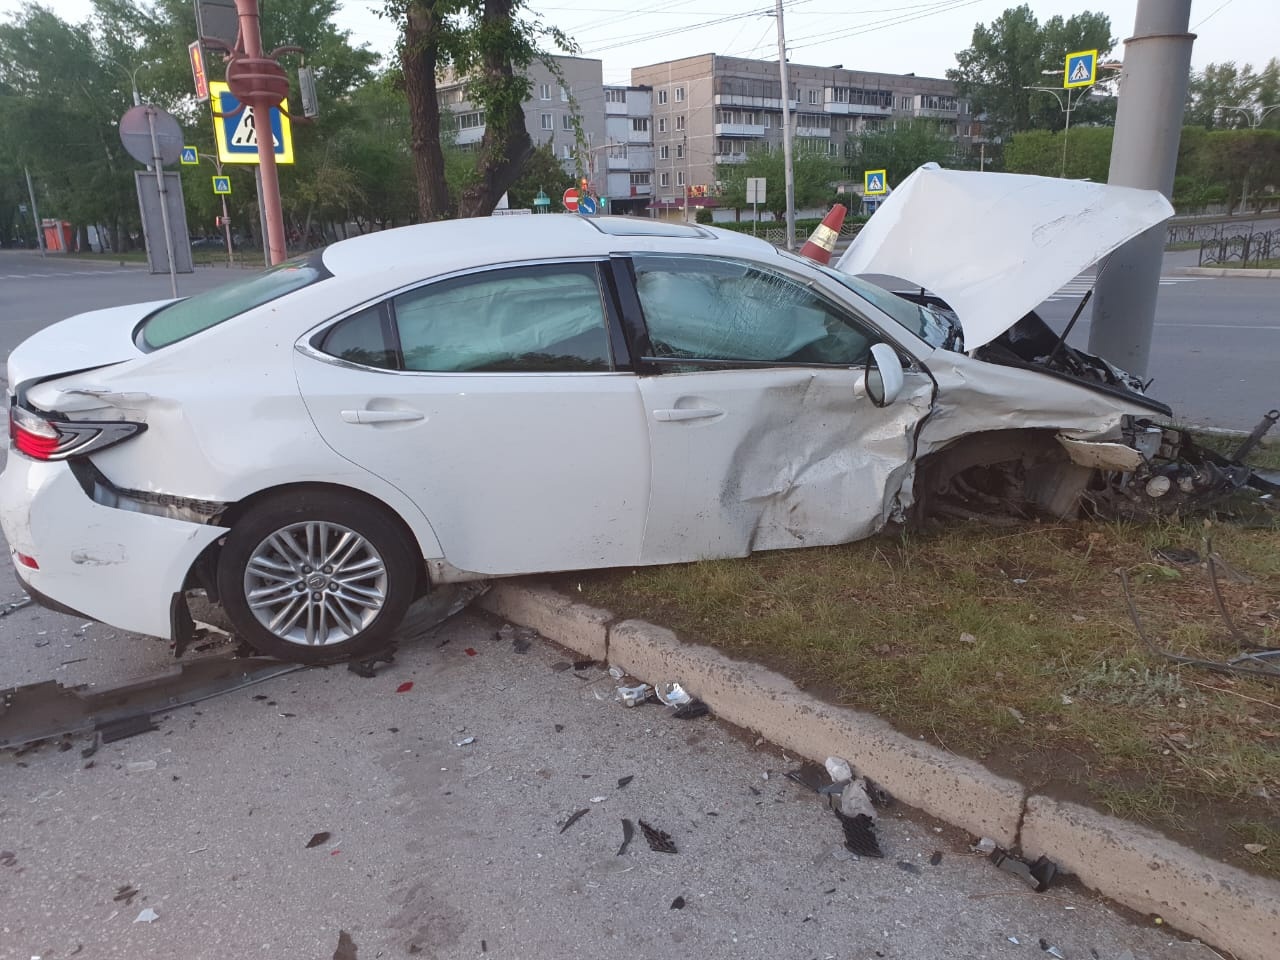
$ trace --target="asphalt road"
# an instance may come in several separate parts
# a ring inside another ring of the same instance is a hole
[[[160,715],[160,729],[103,746],[85,759],[86,737],[0,758],[0,958],[224,958],[542,957],[858,958],[1033,960],[1051,946],[1069,960],[1210,960],[1215,954],[1141,918],[1125,917],[1067,882],[1040,896],[968,850],[970,839],[900,808],[885,814],[880,833],[886,860],[853,860],[842,850],[840,826],[817,797],[783,777],[796,762],[711,718],[678,722],[657,704],[627,709],[610,699],[612,682],[599,666],[573,671],[563,650],[541,641],[523,654],[494,637],[496,621],[468,612],[435,632],[403,640],[397,661],[371,680],[337,667],[303,671]],[[154,674],[172,664],[167,644],[29,606],[9,609],[23,594],[7,563],[0,574],[0,650],[0,689],[45,680],[103,686]],[[164,296],[168,279],[133,270],[35,263],[17,254],[0,256],[0,321],[5,348],[57,316],[96,306]],[[678,853],[654,852],[639,833],[621,855],[622,818],[650,823],[672,835]],[[225,282],[227,271],[207,270],[182,280],[184,292]],[[561,833],[569,815],[590,812]]]
[[[432,635],[404,645],[395,663],[371,680],[337,667],[299,672],[162,715],[159,730],[102,746],[89,760],[81,757],[86,738],[0,758],[0,958],[290,958],[649,957],[1036,960],[1049,945],[1071,960],[1211,960],[1214,954],[1140,918],[1127,919],[1067,882],[1040,896],[968,850],[968,838],[898,808],[884,815],[879,832],[886,860],[855,860],[842,850],[840,825],[816,795],[784,778],[796,762],[711,718],[680,722],[656,703],[628,709],[610,699],[613,682],[599,666],[574,672],[560,649],[538,641],[524,654],[494,637],[496,621],[466,613]],[[0,620],[0,688],[31,674],[71,681],[96,675],[89,663],[155,661],[163,646],[25,607]],[[670,834],[677,853],[654,852],[638,830],[640,819]],[[619,856],[623,817],[638,825],[628,850]],[[358,952],[336,952],[345,930]],[[590,812],[562,831],[571,813]],[[149,908],[159,919],[136,922]]]
[[[1150,395],[1169,404],[1182,422],[1250,431],[1266,411],[1280,407],[1280,394],[1275,367],[1280,357],[1280,279],[1183,277],[1177,274],[1180,266],[1196,264],[1196,251],[1166,254],[1157,303],[1156,324],[1148,373],[1152,380]],[[1093,281],[1092,275],[1081,275],[1038,309],[1042,317],[1060,332]],[[1088,305],[1067,342],[1079,348],[1087,348],[1092,307]]]

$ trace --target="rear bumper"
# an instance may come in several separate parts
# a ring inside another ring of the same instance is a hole
[[[148,515],[99,505],[86,494],[64,462],[35,462],[11,450],[0,483],[0,524],[11,549],[36,558],[39,570],[15,564],[16,573],[33,597],[46,606],[73,612],[127,631],[171,639],[170,605],[174,594],[180,592],[192,565],[205,548],[227,532],[225,528]]]

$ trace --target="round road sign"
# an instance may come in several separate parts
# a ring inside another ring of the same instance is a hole
[[[184,144],[183,133],[176,119],[161,108],[148,104],[131,107],[122,117],[119,123],[119,134],[126,151],[137,161],[149,165],[153,163],[152,124],[154,124],[155,144],[162,165],[171,165],[179,160]]]
[[[596,205],[592,198],[588,196],[582,196],[578,203],[579,212],[586,215],[590,215],[596,213]]]
[[[577,212],[579,204],[579,194],[576,188],[571,188],[566,189],[562,197],[562,202],[565,209],[569,212]]]

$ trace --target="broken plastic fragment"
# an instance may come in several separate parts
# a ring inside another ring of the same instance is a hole
[[[623,788],[633,781],[635,775],[628,775],[618,779],[617,784],[619,789]]]
[[[899,869],[910,874],[917,875],[921,874],[922,872],[919,866],[908,861],[898,861],[896,865]]]
[[[414,685],[414,681],[405,681],[398,685],[395,692],[398,693],[402,693],[410,691]]]
[[[472,648],[465,648],[464,652],[468,656],[473,657],[477,655],[477,651]]]
[[[677,896],[672,902],[669,909],[678,910],[682,910],[686,906],[686,902],[683,896]]]
[[[603,795],[590,798],[590,803],[600,803],[606,801],[609,797]]]
[[[1268,846],[1264,844],[1254,843],[1248,843],[1244,845],[1245,851],[1256,856],[1266,852],[1268,850]]]
[[[657,684],[655,688],[655,693],[660,702],[668,706],[678,706],[690,703],[694,699],[678,682],[670,681]]]
[[[671,835],[640,820],[639,825],[644,836],[651,850],[664,853],[674,854],[678,852]]]
[[[158,767],[155,760],[146,760],[144,761],[137,761],[128,763],[126,768],[129,773],[144,772],[154,770]]]
[[[572,665],[574,671],[581,671],[589,669],[597,663],[594,659],[584,659],[582,660],[574,661]]]
[[[583,808],[576,811],[569,816],[562,826],[559,832],[562,834],[570,827],[589,812],[589,808]]]
[[[1200,563],[1201,557],[1197,551],[1189,549],[1166,546],[1152,549],[1152,555],[1154,559],[1178,565],[1194,565]]]
[[[627,707],[633,707],[646,701],[653,689],[647,684],[639,684],[634,686],[620,686],[616,688],[615,699],[619,700]]]
[[[322,831],[314,834],[306,844],[307,849],[315,848],[327,842],[331,838],[331,833],[327,831]]]
[[[838,757],[827,757],[824,763],[825,768],[833,784],[852,780],[853,774],[850,766],[848,762]]]
[[[113,902],[122,902],[127,906],[131,906],[134,898],[140,893],[140,889],[131,884],[127,884],[119,887],[116,894],[113,898]],[[3,862],[2,856],[0,862]]]
[[[135,923],[142,922],[149,924],[159,919],[159,916],[153,908],[145,908],[138,915],[133,922]]]
[[[1021,878],[1037,892],[1044,892],[1049,889],[1058,872],[1057,864],[1043,855],[1030,864],[996,847],[989,858],[998,868]]]
[[[457,747],[462,747],[475,743],[476,737],[474,736],[468,736],[463,738],[454,740],[454,745]]]
[[[672,712],[672,717],[676,719],[687,720],[705,716],[710,713],[710,707],[704,702],[696,698],[687,703],[679,706]]]
[[[623,841],[617,853],[618,856],[623,855],[626,851],[630,844],[634,834],[634,826],[629,819],[624,818],[621,820],[623,831]]]
[[[855,816],[847,816],[838,810],[834,812],[841,823],[845,837],[844,847],[857,855],[879,858],[884,857],[875,834],[873,819],[865,814],[859,814]]]
[[[625,675],[625,671],[620,666],[614,665],[609,667],[608,672],[611,677],[617,680],[621,680]]]
[[[824,769],[815,763],[806,761],[799,768],[786,772],[786,777],[814,792],[820,792],[826,785],[827,778]]]
[[[970,848],[974,852],[987,857],[996,851],[997,845],[993,838],[983,837],[974,845]]]

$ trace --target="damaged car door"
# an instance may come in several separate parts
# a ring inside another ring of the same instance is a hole
[[[644,564],[747,555],[751,551],[846,542],[876,532],[896,510],[898,493],[912,469],[915,426],[930,410],[933,382],[909,354],[895,346],[893,360],[903,366],[904,382],[897,396],[878,406],[866,392],[871,346],[889,339],[851,305],[821,294],[803,276],[759,263],[723,258],[680,255],[636,255],[630,258],[631,309],[640,315],[641,393],[648,425],[652,464],[650,507],[641,560]]]

